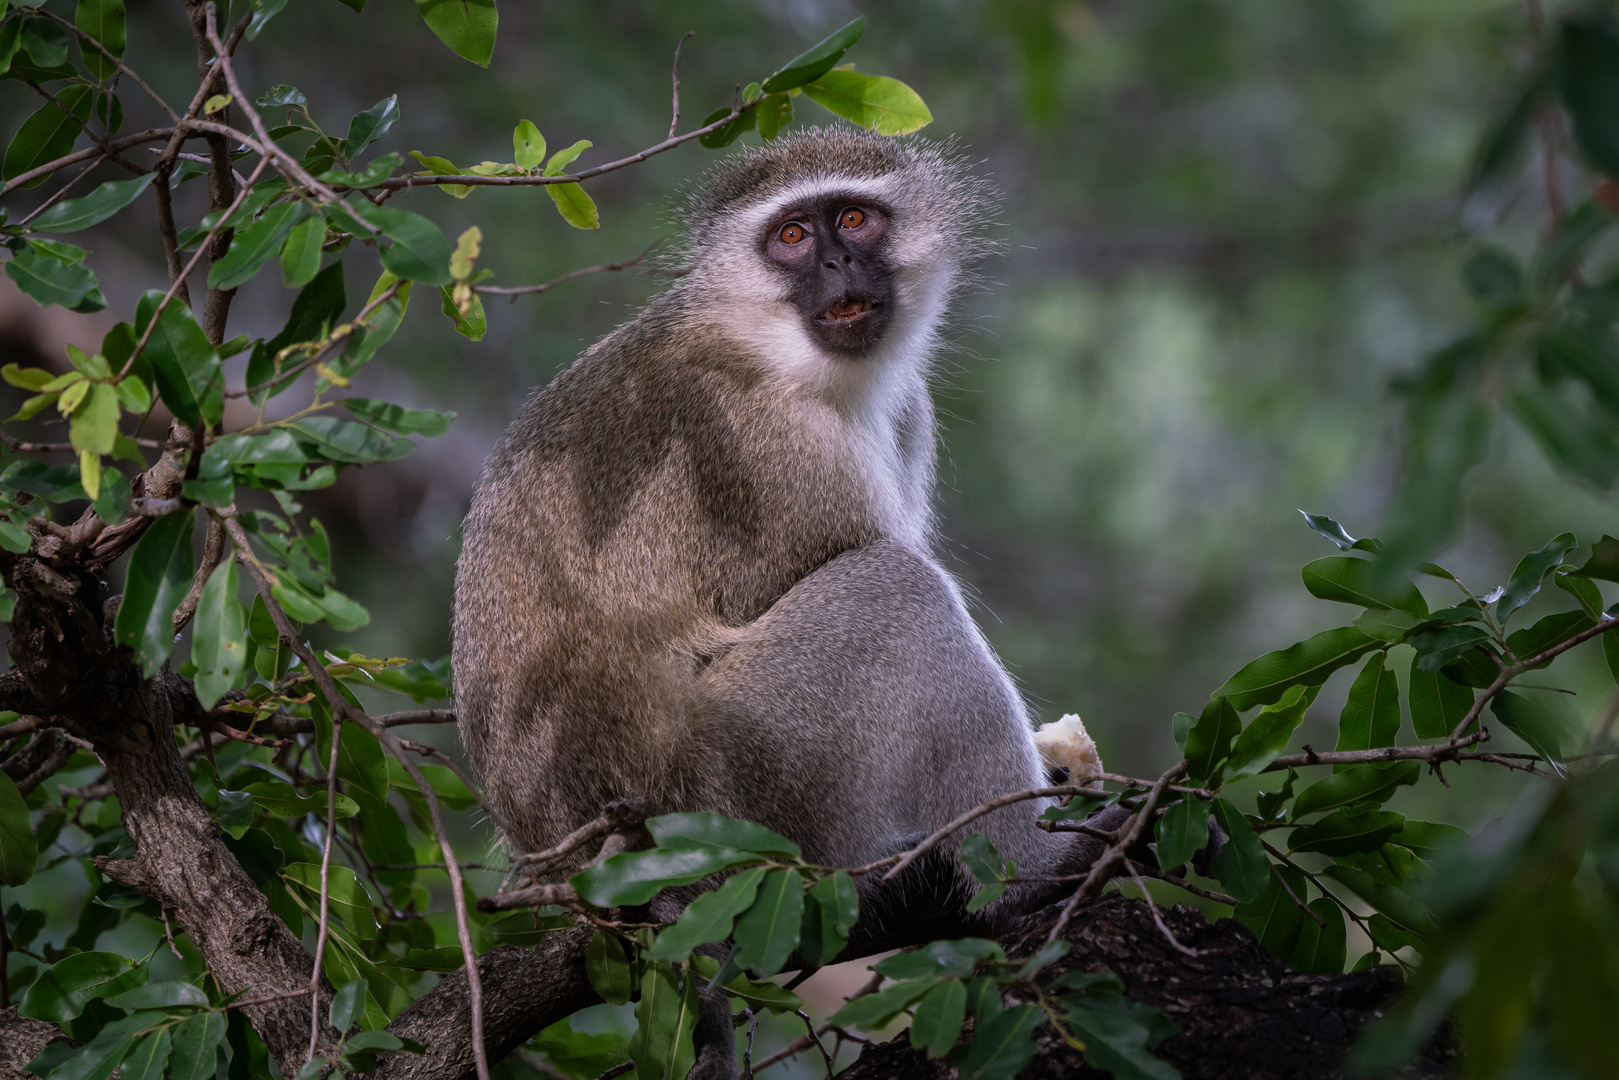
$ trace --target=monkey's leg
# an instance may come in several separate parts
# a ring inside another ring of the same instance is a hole
[[[701,752],[723,760],[727,786],[710,794],[715,809],[769,826],[799,842],[808,858],[829,865],[856,866],[902,849],[975,806],[1018,790],[1047,786],[1021,697],[966,611],[957,587],[932,560],[895,541],[881,541],[841,555],[799,582],[712,664],[703,677],[695,726]],[[982,832],[1024,877],[1068,873],[1087,861],[1088,846],[1073,834],[1048,834],[1033,825],[1043,803],[1031,800],[988,814],[963,832]],[[941,843],[934,881],[925,884],[912,875],[890,885],[883,906],[924,908],[941,899],[958,906],[977,887],[959,860],[960,836]],[[1053,891],[1030,885],[1014,888],[987,911],[993,922],[1010,918]]]

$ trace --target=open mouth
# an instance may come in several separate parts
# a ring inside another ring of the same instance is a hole
[[[871,298],[848,298],[831,305],[820,315],[820,321],[833,324],[853,322],[868,314],[877,306]]]

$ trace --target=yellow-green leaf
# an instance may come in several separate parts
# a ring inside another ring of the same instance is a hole
[[[549,185],[547,190],[565,221],[579,229],[591,229],[598,228],[600,223],[597,208],[587,193],[576,183]]]
[[[89,497],[93,501],[99,497],[101,472],[99,457],[93,452],[88,450],[81,450],[79,454],[80,478],[81,485]]]
[[[120,410],[117,391],[110,383],[86,383],[76,384],[89,390],[82,403],[74,410],[70,422],[70,441],[78,451],[95,455],[110,454],[113,449]],[[87,485],[86,490],[94,498],[94,494]]]
[[[514,158],[515,163],[525,170],[532,170],[540,166],[546,155],[546,141],[536,126],[530,121],[525,119],[518,123],[513,134]]]
[[[804,93],[830,111],[872,131],[889,136],[912,133],[932,122],[932,114],[922,100],[908,85],[892,78],[865,75],[852,71],[834,70],[803,86]]]

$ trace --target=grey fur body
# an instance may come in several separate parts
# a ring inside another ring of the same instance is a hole
[[[986,203],[957,160],[924,143],[836,130],[793,135],[732,160],[691,207],[688,275],[536,394],[490,458],[466,521],[455,608],[454,667],[462,736],[518,851],[541,851],[618,799],[658,812],[709,810],[758,822],[795,839],[812,861],[850,867],[890,854],[987,798],[1045,783],[1022,699],[967,612],[957,585],[931,555],[935,428],[927,381],[947,303],[959,286]],[[885,230],[856,254],[884,282],[879,341],[856,356],[829,349],[792,276],[762,257],[762,238],[799,204],[835,207],[845,200],[865,206]],[[1034,829],[1038,805],[1022,804],[975,824],[1027,875],[1051,874],[1072,861],[1073,840]],[[938,888],[956,899],[971,894],[971,880],[952,854]]]

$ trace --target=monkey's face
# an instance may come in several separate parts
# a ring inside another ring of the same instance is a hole
[[[865,355],[878,344],[893,315],[893,275],[885,256],[885,237],[889,222],[889,212],[872,201],[833,194],[795,205],[776,216],[763,234],[763,251],[768,262],[791,281],[790,294],[810,335],[824,350],[854,358]]]

